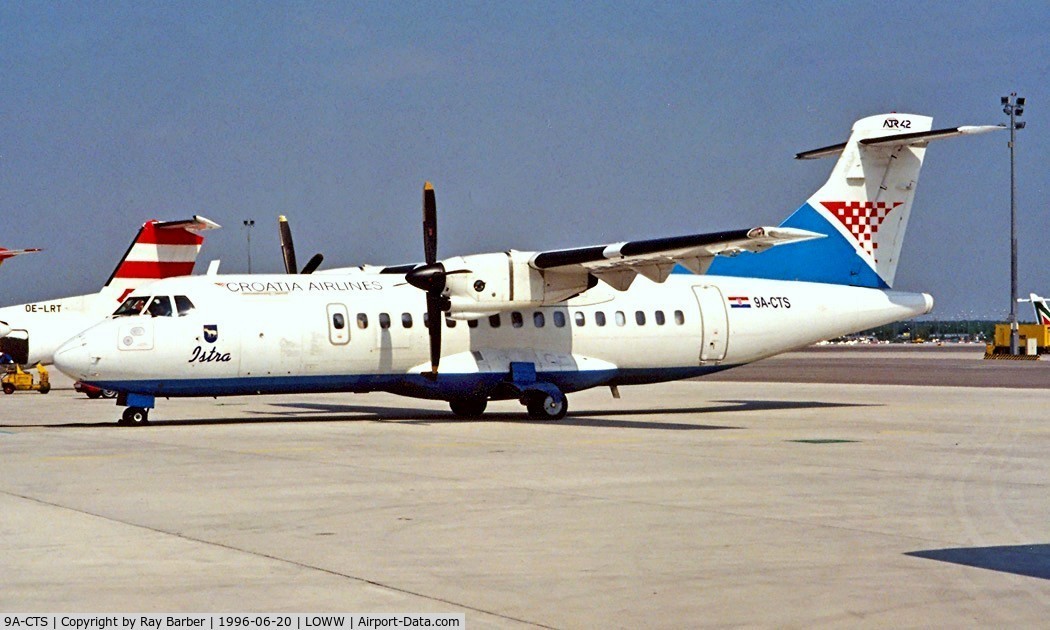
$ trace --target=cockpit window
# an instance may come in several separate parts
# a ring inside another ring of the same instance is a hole
[[[150,316],[155,317],[171,317],[173,312],[170,298],[166,296],[156,296],[149,305],[147,309]]]
[[[178,316],[185,316],[195,308],[193,304],[188,297],[182,295],[178,295],[174,298]]]
[[[127,298],[113,314],[113,317],[120,317],[135,316],[141,314],[146,304],[149,300],[149,297],[137,296],[132,296]]]

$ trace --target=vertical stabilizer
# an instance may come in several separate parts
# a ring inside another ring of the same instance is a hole
[[[868,117],[857,121],[847,142],[797,154],[798,160],[838,156],[837,162],[827,182],[781,225],[824,234],[827,238],[791,245],[758,254],[743,253],[734,258],[717,258],[708,270],[709,274],[818,282],[876,288],[890,288],[893,284],[926,148],[930,140],[999,130],[999,126],[961,127],[931,131],[932,117],[894,113]]]
[[[1033,293],[1029,295],[1035,311],[1036,323],[1042,325],[1050,325],[1050,306],[1048,306],[1048,298],[1041,297]]]
[[[198,216],[187,220],[162,222],[154,220],[146,222],[139,231],[135,239],[116,267],[100,293],[103,308],[111,310],[137,287],[164,278],[191,274],[204,239],[199,231],[221,227],[211,220]]]

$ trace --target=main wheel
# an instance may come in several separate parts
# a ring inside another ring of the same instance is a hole
[[[121,424],[136,425],[144,425],[148,423],[148,410],[140,407],[127,407],[123,413],[122,417]]]
[[[468,418],[476,418],[481,416],[484,412],[487,406],[487,400],[479,397],[477,398],[470,398],[453,400],[449,402],[451,410],[456,416]]]
[[[109,389],[104,389],[99,392],[102,398],[112,399],[117,397],[117,391]]]
[[[567,400],[564,395],[559,393],[557,396],[549,394],[540,394],[532,396],[526,401],[526,405],[529,416],[535,418],[551,420],[559,420],[565,417],[568,407]]]

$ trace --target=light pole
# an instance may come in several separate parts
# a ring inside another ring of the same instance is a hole
[[[248,273],[252,274],[251,251],[251,231],[255,224],[255,220],[244,220],[243,223],[246,229],[247,239],[247,251],[248,269]]]
[[[1000,97],[1004,113],[1010,117],[1010,140],[1008,145],[1010,150],[1010,196],[1011,216],[1010,220],[1011,260],[1011,275],[1010,324],[1011,328],[1010,355],[1019,355],[1019,337],[1017,317],[1017,248],[1016,225],[1016,194],[1015,171],[1015,136],[1016,130],[1024,128],[1025,122],[1017,122],[1016,118],[1023,114],[1025,103],[1025,97],[1018,97],[1016,92],[1012,92],[1009,96]]]

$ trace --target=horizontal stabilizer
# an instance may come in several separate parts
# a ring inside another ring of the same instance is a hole
[[[204,217],[195,214],[192,219],[173,221],[159,221],[154,223],[154,227],[158,229],[183,229],[193,231],[200,231],[210,229],[216,229],[221,227],[219,224]]]
[[[859,144],[866,147],[897,146],[909,146],[920,145],[934,140],[964,135],[972,135],[1007,129],[1006,125],[985,125],[983,126],[964,126],[935,130],[872,137],[859,140]],[[796,154],[795,159],[816,159],[838,155],[846,148],[847,142],[825,147]]]

